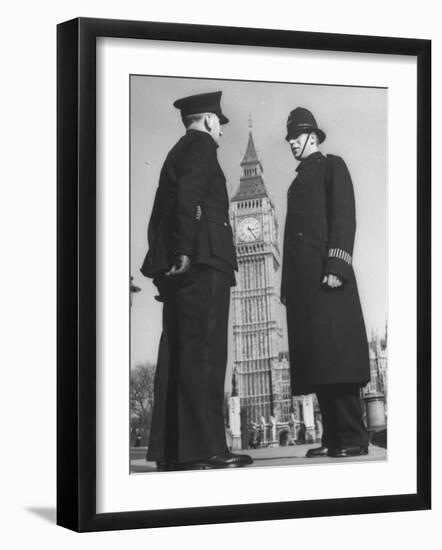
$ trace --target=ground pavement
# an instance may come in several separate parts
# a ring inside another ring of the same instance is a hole
[[[369,454],[365,456],[346,458],[330,458],[332,457],[306,459],[305,455],[308,449],[319,446],[317,444],[310,444],[281,447],[271,447],[255,449],[250,449],[237,452],[249,454],[253,458],[254,462],[249,468],[254,467],[268,467],[290,465],[317,464],[379,461],[383,461],[387,460],[387,449],[374,445],[369,445]],[[136,448],[131,448],[131,473],[153,472],[157,470],[154,462],[148,462],[144,459],[146,452],[146,447],[140,447]]]

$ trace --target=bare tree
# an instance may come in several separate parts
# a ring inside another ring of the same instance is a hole
[[[131,431],[131,444],[136,446],[143,445],[147,445],[150,429],[152,415],[154,396],[154,379],[156,366],[150,363],[139,363],[131,370],[130,383]]]

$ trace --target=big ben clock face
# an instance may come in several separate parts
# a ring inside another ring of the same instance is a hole
[[[259,240],[262,232],[261,225],[258,219],[254,217],[249,217],[244,219],[239,223],[238,228],[238,237],[241,242],[251,242]]]

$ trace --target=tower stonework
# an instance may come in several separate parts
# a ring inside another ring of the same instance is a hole
[[[291,406],[290,378],[288,361],[282,351],[283,344],[282,309],[279,296],[279,279],[278,274],[281,264],[278,225],[274,205],[266,190],[263,175],[263,167],[255,148],[252,132],[250,128],[246,152],[240,164],[242,172],[238,189],[232,199],[231,215],[238,261],[237,286],[232,289],[233,335],[234,348],[233,365],[237,393],[240,399],[242,430],[252,423],[272,422],[287,423],[290,418]]]

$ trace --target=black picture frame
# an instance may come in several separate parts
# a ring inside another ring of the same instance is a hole
[[[149,22],[80,18],[57,25],[57,57],[57,175],[58,187],[57,210],[58,235],[57,248],[57,333],[57,524],[78,532],[248,521],[419,510],[431,508],[431,330],[430,290],[431,264],[431,40],[366,36]],[[414,56],[417,60],[417,305],[417,450],[416,493],[369,497],[234,505],[108,513],[96,513],[96,253],[96,82],[96,37],[107,37],[301,49]]]

